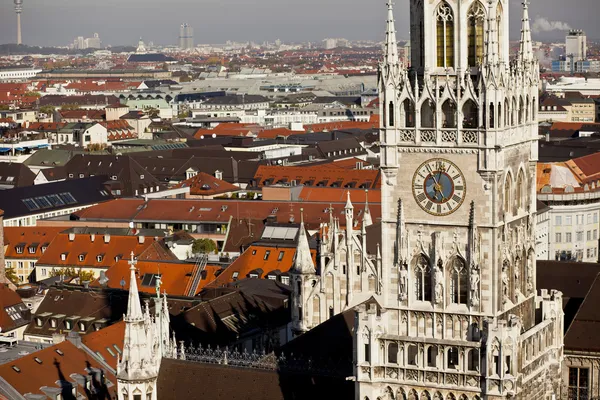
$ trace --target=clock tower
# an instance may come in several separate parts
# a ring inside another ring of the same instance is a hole
[[[563,318],[560,292],[536,291],[535,234],[536,199],[535,194],[538,131],[537,116],[539,68],[532,49],[527,0],[523,3],[520,47],[515,59],[509,59],[508,0],[410,0],[411,30],[411,66],[399,62],[392,5],[388,4],[386,40],[379,72],[381,162],[382,178],[381,292],[376,304],[360,305],[356,337],[357,399],[547,399],[559,394],[563,339]]]

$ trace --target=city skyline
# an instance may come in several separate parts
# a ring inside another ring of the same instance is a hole
[[[49,46],[63,46],[85,32],[99,32],[106,45],[135,45],[140,36],[159,45],[176,45],[178,41],[178,30],[181,23],[181,13],[165,14],[163,8],[172,8],[185,12],[187,21],[194,30],[197,43],[223,43],[227,41],[273,41],[278,38],[286,42],[320,41],[328,37],[344,37],[350,40],[383,40],[383,32],[375,28],[382,17],[381,7],[375,7],[372,3],[332,0],[325,5],[312,0],[299,4],[262,0],[249,4],[243,3],[237,4],[231,0],[216,1],[208,0],[200,4],[187,0],[175,0],[167,4],[154,1],[144,1],[144,8],[140,8],[141,0],[130,0],[126,3],[113,0],[107,0],[102,9],[94,9],[90,14],[92,3],[87,1],[57,0],[51,7],[41,0],[26,0],[23,5],[23,44]],[[583,29],[591,39],[600,38],[600,27],[595,26],[587,16],[598,7],[595,0],[573,0],[576,5],[565,10],[552,6],[561,4],[562,0],[533,0],[530,7],[535,40],[554,40],[563,37],[567,28]],[[16,21],[13,2],[5,2],[0,5],[0,43],[16,43]],[[520,0],[511,0],[511,39],[519,39],[516,35],[520,22],[519,8]],[[409,13],[403,13],[397,16],[398,38],[409,39]],[[408,0],[397,0],[397,9],[407,9]],[[129,18],[132,13],[140,16],[133,21]],[[237,7],[239,12],[231,13],[231,7]],[[319,13],[315,13],[311,5],[318,7]],[[113,22],[109,27],[105,21]]]

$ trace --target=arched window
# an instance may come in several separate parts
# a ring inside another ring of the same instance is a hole
[[[524,114],[525,114],[523,97],[520,97],[519,104],[518,116],[519,120],[519,124],[523,124],[524,122]]]
[[[448,100],[443,103],[442,108],[442,114],[443,118],[442,125],[443,128],[456,128],[456,108],[455,103],[450,100]]]
[[[505,99],[504,104],[504,125],[505,127],[509,127],[510,125],[510,112],[509,103],[508,99]]]
[[[484,48],[484,32],[485,10],[480,2],[476,1],[470,8],[468,12],[468,60],[469,66],[476,66],[481,64],[483,58]]]
[[[474,101],[468,99],[463,106],[463,128],[470,129],[474,129],[479,127],[479,111],[477,106]]]
[[[491,128],[495,128],[495,116],[494,103],[491,103],[490,105],[489,118],[489,127]]]
[[[470,349],[468,352],[467,362],[468,366],[467,364],[468,371],[479,371],[479,362],[480,364],[479,355],[479,350],[477,349]]]
[[[394,119],[394,102],[390,102],[388,106],[388,125],[389,127],[393,127],[395,122]]]
[[[511,123],[512,127],[513,126],[517,125],[517,116],[518,108],[516,98],[513,98],[512,101]]]
[[[418,349],[416,345],[412,344],[411,343],[408,347],[407,356],[407,364],[413,366],[417,366],[418,362]]]
[[[454,68],[454,18],[452,10],[449,4],[445,1],[436,9],[436,20],[437,59],[437,66],[444,68]]]
[[[458,348],[454,347],[450,347],[447,352],[447,368],[449,369],[453,369],[458,368],[459,362],[459,357]]]
[[[499,0],[496,12],[496,21],[497,27],[496,28],[497,36],[497,49],[498,59],[503,62],[504,50],[503,46],[504,42],[504,37],[503,14],[503,8],[501,2]]]
[[[402,109],[404,113],[405,127],[415,127],[415,113],[414,106],[413,102],[409,99],[405,99],[403,103],[403,105]]]
[[[395,364],[399,363],[398,362],[398,344],[394,342],[393,342],[388,345],[388,363]]]
[[[535,96],[532,100],[532,118],[531,116],[532,121],[535,121],[537,117],[537,110],[536,99]]]
[[[414,268],[415,278],[415,292],[417,301],[431,301],[431,293],[432,289],[431,282],[431,269],[428,260],[422,255],[417,258]]]
[[[421,109],[421,128],[433,128],[436,126],[435,115],[435,111],[434,106],[432,102],[428,100],[423,102]]]
[[[503,119],[502,112],[502,105],[500,101],[498,104],[498,118],[497,116],[498,124],[498,128],[502,128]]]
[[[437,365],[438,350],[437,346],[429,346],[427,349],[427,367],[435,368]]]
[[[510,209],[511,211],[512,199],[511,193],[512,189],[512,177],[510,173],[507,173],[505,180],[504,191],[504,211],[508,213]]]
[[[528,95],[527,94],[526,98],[525,113],[525,122],[529,122],[530,120],[530,100]]]
[[[456,257],[451,261],[450,270],[451,277],[450,288],[450,302],[456,304],[467,304],[468,292],[468,283],[466,263],[460,257]]]
[[[517,180],[516,195],[517,208],[524,209],[526,200],[525,197],[525,179],[523,170],[520,170]]]

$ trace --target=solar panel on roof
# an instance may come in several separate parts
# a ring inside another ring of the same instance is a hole
[[[29,198],[25,199],[22,199],[22,201],[30,211],[40,210],[40,207],[33,199]]]
[[[59,195],[66,204],[76,204],[77,202],[70,192],[60,193]]]
[[[36,203],[40,205],[41,208],[52,208],[52,204],[51,203],[46,197],[47,196],[41,196],[35,198]]]
[[[56,194],[52,194],[47,196],[46,197],[54,207],[62,206],[65,205],[64,201]]]

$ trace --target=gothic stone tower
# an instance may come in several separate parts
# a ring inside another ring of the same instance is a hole
[[[385,52],[379,75],[382,159],[382,291],[377,304],[359,306],[355,340],[356,354],[357,399],[544,399],[559,394],[563,325],[561,293],[536,290],[535,239],[537,134],[538,62],[533,58],[527,0],[523,5],[520,51],[515,59],[509,61],[508,0],[411,0],[411,69],[399,63],[392,8],[389,3]]]

